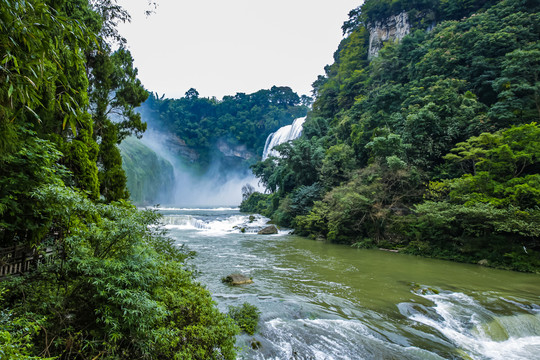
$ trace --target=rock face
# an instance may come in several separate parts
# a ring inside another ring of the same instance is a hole
[[[238,145],[234,146],[229,144],[225,141],[219,140],[216,145],[218,149],[224,156],[229,157],[233,157],[240,158],[245,160],[249,160],[255,156],[252,152],[248,151],[246,145]]]
[[[136,205],[152,205],[158,203],[163,203],[170,199],[173,195],[174,184],[175,180],[174,173],[174,169],[171,163],[162,157],[139,140],[134,137],[127,137],[119,146],[122,158],[122,166],[127,176],[127,186],[129,190],[131,199]]]
[[[383,46],[385,41],[394,40],[400,40],[410,32],[410,25],[408,15],[405,11],[399,14],[391,16],[384,21],[378,21],[367,26],[370,34],[368,57],[370,59],[377,56],[379,51]]]
[[[242,274],[236,273],[234,274],[228,275],[228,276],[222,279],[222,281],[231,285],[238,285],[249,284],[254,283],[252,279]]]
[[[174,135],[169,134],[164,140],[167,147],[173,151],[178,155],[183,158],[187,159],[191,162],[196,162],[199,158],[199,154],[194,150],[188,147],[184,140]]]
[[[258,234],[261,235],[265,235],[278,234],[278,229],[273,225],[266,227],[259,231]]]

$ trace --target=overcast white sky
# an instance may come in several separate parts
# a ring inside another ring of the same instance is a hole
[[[202,97],[215,96],[220,99],[225,95],[233,95],[239,92],[250,93],[273,86],[289,86],[299,94],[311,95],[311,85],[318,75],[324,73],[324,66],[333,62],[332,56],[342,38],[341,25],[347,18],[348,12],[360,4],[361,0],[177,0],[158,0],[157,12],[147,18],[144,13],[148,3],[144,0],[118,0],[132,14],[132,23],[120,25],[120,31],[127,40],[139,72],[139,77],[147,89],[174,98],[182,97],[189,88],[196,88]]]

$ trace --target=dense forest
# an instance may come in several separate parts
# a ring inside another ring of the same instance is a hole
[[[270,193],[246,193],[241,210],[264,213],[280,225],[294,227],[295,233],[359,247],[396,249],[408,253],[530,272],[540,271],[540,57],[540,4],[532,0],[459,0],[369,0],[351,12],[343,27],[345,36],[334,55],[334,61],[313,84],[315,101],[304,126],[303,136],[294,142],[278,145],[280,155],[255,164],[252,169]],[[369,59],[370,35],[378,28],[391,27],[391,17],[399,15],[408,19],[410,30],[404,38],[386,41],[375,57]]]
[[[248,152],[261,156],[267,136],[281,127],[290,124],[296,118],[305,116],[312,99],[304,95],[300,96],[287,87],[274,86],[268,90],[260,90],[252,94],[238,93],[233,96],[224,96],[222,100],[200,97],[197,91],[193,88],[188,90],[183,98],[177,99],[170,99],[151,94],[140,110],[144,117],[152,127],[174,135],[185,142],[187,146],[198,155],[196,165],[203,170],[219,155],[216,150],[216,143],[220,140],[232,147],[240,145],[245,147]]]
[[[207,290],[195,281],[184,261],[192,254],[176,246],[159,225],[159,215],[151,211],[139,211],[130,204],[118,144],[130,135],[140,136],[147,126],[135,110],[149,95],[137,78],[132,58],[115,26],[118,22],[129,21],[129,15],[112,0],[0,0],[0,229],[1,267],[21,254],[26,271],[18,276],[3,276],[0,285],[0,359],[190,359],[235,358],[235,335],[239,330],[230,317],[218,311]]]

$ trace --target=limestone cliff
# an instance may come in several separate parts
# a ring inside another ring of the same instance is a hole
[[[393,40],[391,41],[398,40],[399,41],[410,32],[411,26],[410,27],[409,17],[407,12],[402,12],[399,14],[393,15],[383,21],[377,21],[367,26],[370,35],[369,40],[369,45],[368,58],[371,59],[376,56],[386,41]]]

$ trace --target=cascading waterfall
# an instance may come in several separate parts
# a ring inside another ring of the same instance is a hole
[[[299,138],[302,133],[303,128],[303,124],[307,118],[304,117],[295,119],[291,125],[287,125],[282,127],[275,132],[269,135],[266,141],[262,157],[262,161],[266,159],[270,156],[279,156],[279,153],[272,149],[278,145]]]

